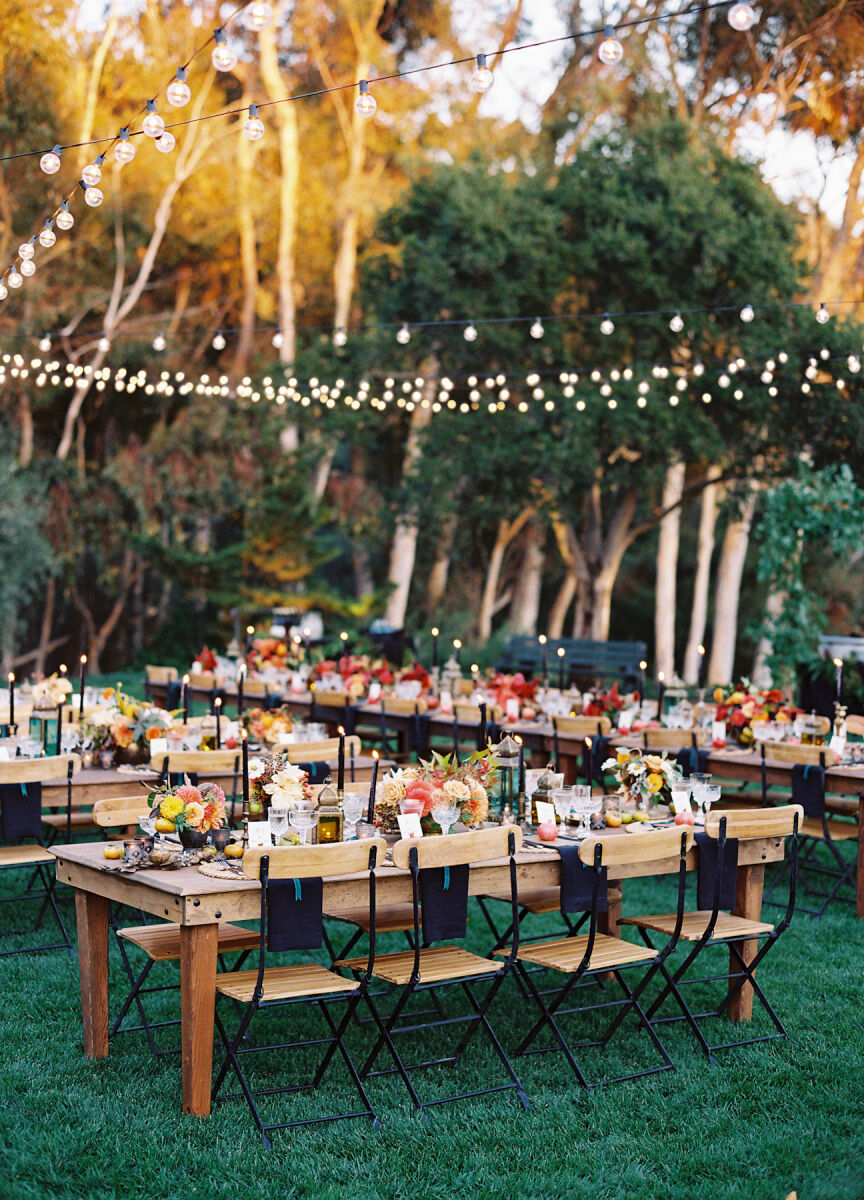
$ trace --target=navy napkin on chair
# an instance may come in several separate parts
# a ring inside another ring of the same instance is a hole
[[[168,682],[166,690],[165,708],[169,711],[179,709],[181,705],[181,694],[182,686],[179,680]]]
[[[579,846],[575,844],[557,846],[561,860],[560,907],[563,914],[590,910],[592,904],[594,880],[594,868],[583,863],[579,857]],[[607,869],[602,867],[598,894],[598,911],[608,911],[608,888]]]
[[[430,718],[428,714],[416,713],[406,733],[406,749],[428,752],[429,742],[429,726]]]
[[[323,921],[322,917],[323,883],[321,878],[267,880],[267,949],[273,951],[320,949],[323,944]]]
[[[602,779],[602,764],[608,756],[610,738],[599,734],[592,735],[592,744],[590,748],[586,744],[583,748],[583,764],[582,768],[585,779]]]
[[[316,761],[296,764],[300,770],[305,771],[308,775],[308,783],[317,785],[324,783],[328,777],[332,775],[331,768],[327,762]],[[350,756],[345,758],[347,764]]]
[[[42,829],[41,815],[42,807],[42,784],[39,780],[27,783],[16,783],[0,785],[0,826],[4,840],[12,840],[23,837],[41,837]]]
[[[460,864],[449,867],[423,869],[419,873],[422,927],[424,942],[429,943],[452,938],[465,938],[467,930],[467,909],[469,870],[469,864]]]
[[[791,802],[802,806],[806,817],[821,819],[824,813],[825,797],[825,771],[820,765],[795,764],[792,769],[792,789]]]
[[[691,745],[678,750],[675,755],[675,759],[682,770],[690,774],[706,772],[709,754],[708,750],[698,748]]]
[[[704,911],[713,909],[716,880],[718,869],[722,870],[722,877],[719,902],[719,910],[732,909],[736,903],[738,851],[738,838],[726,838],[721,864],[718,853],[719,841],[702,832],[696,832],[695,841],[699,851],[697,879],[697,910]]]

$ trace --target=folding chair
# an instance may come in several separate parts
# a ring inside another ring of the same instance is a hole
[[[422,699],[410,699],[382,696],[380,702],[380,737],[383,756],[402,762],[409,762],[413,751],[421,756],[429,754],[429,724],[426,701]],[[393,730],[394,735],[397,739],[397,748],[394,752],[390,746],[390,731],[388,718],[392,716],[413,717],[410,727],[407,731]]]
[[[541,1014],[516,1051],[517,1056],[560,1050],[582,1086],[586,1089],[676,1069],[641,1005],[642,993],[676,947],[683,918],[686,873],[686,856],[693,840],[692,829],[676,828],[630,835],[610,835],[585,839],[578,851],[580,862],[593,872],[589,933],[521,946],[517,956],[517,969]],[[604,870],[633,863],[678,863],[678,903],[666,945],[662,949],[646,948],[598,932],[600,888]],[[573,1051],[594,1046],[604,1050],[627,1016],[634,1012],[662,1060],[662,1065],[589,1082]],[[618,1012],[600,1038],[571,1043],[564,1035],[556,1016],[586,1013],[617,1008]],[[564,1009],[563,1004],[574,989],[609,974],[623,992],[623,998]],[[569,976],[549,1004],[536,986],[524,964],[528,963]],[[632,990],[622,977],[622,970],[641,969],[643,974]],[[552,1031],[554,1046],[531,1047],[545,1027]]]
[[[147,981],[154,964],[164,962],[180,962],[180,924],[164,923],[122,926],[118,918],[116,906],[112,905],[109,911],[109,923],[114,933],[130,989],[109,1031],[111,1037],[119,1033],[144,1032],[151,1053],[157,1057],[177,1053],[178,1048],[158,1048],[154,1036],[154,1030],[181,1024],[179,1019],[153,1021],[148,1017],[143,1000],[148,994],[178,990],[179,982],[148,986]],[[134,826],[146,805],[141,798],[133,796],[96,801],[93,808],[93,819],[101,829]],[[223,921],[218,927],[218,951],[220,964],[227,970],[223,955],[228,952],[239,952],[239,957],[233,965],[234,971],[240,967],[250,951],[257,947],[259,941],[258,932]],[[142,951],[146,957],[143,967],[136,969],[130,959],[127,947],[131,945]],[[134,1003],[141,1024],[124,1026],[125,1020]]]
[[[261,913],[258,969],[217,975],[217,1007],[214,1022],[227,1054],[213,1085],[212,1097],[217,1100],[229,1068],[234,1071],[242,1091],[222,1098],[235,1099],[243,1094],[266,1149],[272,1144],[268,1135],[273,1130],[348,1118],[369,1117],[376,1129],[379,1123],[343,1038],[367,989],[375,961],[375,864],[384,858],[386,843],[380,837],[351,842],[248,851],[244,859],[244,873],[261,880]],[[291,949],[320,948],[322,878],[362,872],[368,875],[369,910],[373,915],[370,928],[370,949],[365,972],[359,980],[352,981],[313,962],[284,966],[267,966],[268,953]],[[338,1049],[362,1103],[362,1109],[281,1122],[265,1123],[256,1104],[256,1096],[285,1094],[318,1088]],[[311,1083],[253,1090],[241,1066],[241,1057],[253,1053],[289,1050],[316,1045],[327,1047]],[[305,1027],[310,1006],[317,1005],[330,1031],[324,1037],[262,1045],[242,1045],[254,1017],[261,1010],[300,1004],[299,1023]],[[235,1034],[229,1038],[219,1012],[219,1002],[224,996],[246,1006]],[[329,1010],[334,1003],[345,1003],[345,1012],[337,1026]]]
[[[40,930],[46,910],[50,909],[62,938],[61,942],[27,946],[14,950],[0,950],[0,956],[59,948],[71,949],[71,942],[58,910],[55,893],[54,857],[45,847],[42,832],[42,782],[47,779],[67,777],[67,830],[71,819],[71,779],[79,759],[72,755],[62,755],[39,759],[0,762],[0,831],[4,844],[0,846],[0,871],[29,871],[28,878],[20,891],[13,895],[0,898],[0,903],[13,904],[42,900],[32,931]],[[23,839],[32,839],[33,845]]]
[[[823,752],[819,765],[796,763],[792,769],[792,803],[800,805],[804,815],[800,830],[801,849],[797,864],[799,884],[814,902],[822,901],[821,907],[814,908],[798,904],[798,910],[820,918],[834,898],[855,904],[857,880],[857,856],[846,859],[841,852],[841,843],[859,838],[857,821],[828,816],[825,803],[825,765]],[[775,873],[764,897],[764,903],[777,904],[771,898],[778,884],[790,874],[791,860],[786,858]],[[828,891],[822,892],[812,886],[812,876],[828,878]],[[824,855],[820,858],[820,847],[828,851],[829,858],[826,864]],[[844,885],[851,890],[851,894],[841,895]]]
[[[399,1073],[415,1107],[421,1111],[439,1104],[513,1089],[525,1109],[531,1104],[487,1016],[504,979],[510,974],[518,948],[518,935],[504,964],[449,944],[430,946],[429,942],[442,940],[431,936],[430,912],[438,897],[447,907],[445,924],[462,931],[451,936],[464,937],[467,903],[469,865],[508,856],[513,920],[519,912],[515,853],[521,842],[521,829],[506,826],[452,836],[400,841],[393,848],[393,865],[411,873],[414,931],[414,950],[377,956],[373,964],[365,957],[337,961],[333,966],[351,971],[356,978],[367,974],[403,989],[389,1015],[382,1018],[372,997],[366,999],[380,1033],[360,1072],[361,1079]],[[431,1066],[457,1066],[475,1034],[482,1028],[509,1077],[508,1083],[422,1101],[408,1072]],[[452,1055],[416,1063],[406,1063],[394,1044],[396,1036],[462,1024],[468,1025]],[[440,993],[459,985],[473,1010],[467,1015],[444,1016],[407,1025],[399,1021],[413,995],[433,989]],[[374,1064],[386,1045],[396,1067],[372,1071]],[[475,995],[474,985],[486,981],[490,984],[482,1000]],[[423,904],[425,935],[421,932],[421,897]],[[447,897],[452,882],[453,894]]]
[[[790,922],[795,905],[799,825],[802,815],[801,806],[791,805],[782,808],[710,813],[705,822],[706,841],[700,845],[700,868],[702,855],[711,853],[707,840],[713,840],[713,878],[711,907],[685,913],[682,926],[679,917],[677,922],[682,940],[694,946],[673,973],[661,964],[665,986],[646,1013],[653,1025],[685,1019],[709,1061],[716,1066],[715,1051],[789,1036],[755,978],[755,971]],[[741,837],[790,838],[790,893],[785,913],[777,925],[745,918],[721,910],[724,888],[735,888],[726,854],[728,839]],[[699,1022],[720,1016],[748,982],[774,1024],[777,1033],[713,1044],[708,1043]],[[690,967],[704,949],[724,946],[740,968],[719,974],[693,978],[687,977]],[[723,997],[717,1006],[706,1012],[693,1013],[680,989],[684,985],[722,981],[728,982]],[[622,924],[635,924],[648,947],[652,947],[649,930],[667,934],[676,918],[671,914],[624,918]],[[655,1015],[671,993],[681,1010],[681,1015],[659,1018]],[[749,962],[746,957],[749,947],[762,941],[762,945]]]

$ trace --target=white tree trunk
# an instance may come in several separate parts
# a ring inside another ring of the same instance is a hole
[[[718,484],[711,482],[703,489],[697,547],[697,558],[689,633],[685,653],[683,674],[685,682],[692,685],[698,682],[700,656],[698,650],[699,644],[704,644],[706,627],[711,562],[713,555],[717,514]],[[720,473],[719,465],[711,465],[706,474],[709,479],[717,478]]]
[[[655,615],[656,669],[668,678],[675,673],[675,628],[677,569],[680,534],[680,503],[683,493],[686,470],[684,462],[672,462],[667,469],[662,494],[661,507],[664,512],[671,509],[660,521],[656,568]]]
[[[737,637],[737,627],[741,580],[749,542],[749,537],[757,496],[755,484],[751,484],[750,490],[742,502],[740,512],[727,526],[717,570],[715,590],[715,610],[712,648],[708,671],[709,678],[718,684],[732,681]]]
[[[545,527],[532,523],[526,531],[525,542],[519,572],[510,609],[510,626],[515,634],[532,635],[537,633],[545,555]]]
[[[254,179],[255,145],[242,135],[237,136],[236,145],[237,166],[236,215],[239,239],[242,291],[242,298],[239,323],[239,332],[232,364],[234,376],[241,376],[246,373],[253,349],[258,283],[258,263],[253,198]]]
[[[772,645],[769,637],[764,633],[757,644],[752,671],[752,680],[755,687],[763,689],[771,688],[773,683],[771,671],[767,664],[767,658],[772,652]],[[766,616],[772,619],[778,618],[782,613],[786,598],[785,593],[776,591],[770,591],[766,599],[765,606]]]
[[[506,552],[513,539],[517,537],[534,513],[533,508],[527,508],[513,521],[500,519],[495,541],[490,554],[478,616],[478,636],[481,641],[487,641],[491,634],[493,617],[498,608],[498,589]]]
[[[404,628],[407,607],[415,560],[418,531],[416,520],[411,516],[398,520],[391,545],[388,581],[392,586],[385,612],[385,618],[397,631]],[[403,460],[402,475],[403,479],[408,476],[421,456],[420,434],[429,423],[432,413],[431,405],[434,398],[436,371],[426,373],[426,382],[423,388],[426,405],[417,404],[411,415],[411,424]]]
[[[426,611],[433,616],[445,598],[448,582],[452,548],[458,521],[456,514],[450,514],[442,523],[439,539],[427,586]]]
[[[564,619],[576,593],[577,585],[577,578],[575,571],[568,569],[562,582],[551,608],[548,621],[548,636],[553,639],[560,639],[563,635]]]

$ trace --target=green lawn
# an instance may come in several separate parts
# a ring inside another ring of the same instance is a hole
[[[761,977],[794,1039],[725,1052],[719,1068],[708,1068],[682,1026],[667,1027],[667,1044],[679,1070],[585,1094],[555,1054],[519,1059],[517,1067],[533,1101],[531,1111],[523,1114],[512,1093],[435,1109],[425,1124],[408,1107],[400,1084],[390,1078],[369,1083],[382,1120],[379,1133],[361,1120],[275,1134],[273,1151],[263,1151],[242,1101],[222,1104],[208,1121],[183,1118],[179,1112],[180,1068],[178,1056],[152,1060],[139,1033],[115,1039],[108,1061],[89,1062],[82,1055],[76,960],[65,952],[15,956],[0,960],[0,997],[5,1053],[0,1078],[0,1119],[6,1171],[0,1194],[13,1200],[35,1197],[273,1197],[427,1198],[520,1196],[523,1200],[714,1197],[777,1200],[796,1188],[802,1200],[859,1200],[864,1193],[861,998],[864,930],[847,905],[839,905],[818,923],[801,915],[769,957]],[[502,1081],[496,1060],[478,1040],[459,1071],[459,1088]],[[496,1020],[508,1048],[529,1019],[516,987],[508,982]],[[668,903],[668,884],[640,880],[625,891],[625,909],[646,911]],[[622,1068],[645,1061],[647,1039],[634,1029],[620,1043],[614,1061]],[[353,1104],[340,1066],[325,1083],[324,1099]],[[470,942],[479,950],[488,946],[480,913],[472,914]],[[180,994],[171,992],[154,1000],[157,1014],[172,1016]],[[123,987],[118,955],[112,949],[112,1005]],[[418,1086],[434,1094],[444,1072],[421,1072]],[[314,1010],[303,1010],[303,1034],[318,1027]],[[358,1029],[352,1039],[359,1051],[368,1034]],[[62,910],[72,920],[68,894]],[[161,1031],[170,1045],[175,1030]]]

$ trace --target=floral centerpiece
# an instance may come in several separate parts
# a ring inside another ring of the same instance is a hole
[[[256,741],[268,744],[277,744],[281,734],[291,733],[293,726],[292,716],[287,706],[267,710],[260,708],[254,708],[244,711],[242,718],[242,722],[248,733],[250,738]]]
[[[149,745],[154,738],[162,737],[171,726],[173,718],[171,713],[109,687],[103,691],[103,703],[85,711],[85,720],[77,726],[80,747],[97,751],[114,751],[127,761],[145,761],[149,759]]]
[[[251,651],[247,655],[247,663],[250,673],[269,671],[284,671],[296,669],[305,654],[301,643],[290,644],[287,640],[275,638],[254,638]]]
[[[64,703],[66,698],[73,691],[71,682],[66,678],[60,678],[56,673],[33,684],[31,690],[32,705],[35,710],[52,710],[57,708],[59,704]]]
[[[164,785],[150,792],[151,815],[157,822],[156,828],[161,832],[178,832],[185,847],[203,846],[209,832],[226,825],[225,796],[221,787],[212,781],[195,786],[190,783],[188,777],[184,777],[184,783],[177,786]]]
[[[754,742],[753,723],[764,720],[791,724],[801,710],[788,703],[779,689],[753,689],[748,678],[742,678],[738,685],[716,689],[713,698],[717,706],[715,719],[726,723],[730,735],[741,745],[749,746]]]
[[[489,817],[489,791],[495,786],[496,770],[492,753],[489,749],[476,752],[461,764],[454,755],[442,756],[434,752],[431,761],[421,761],[418,766],[393,770],[384,780],[380,795],[376,796],[375,823],[386,833],[397,833],[402,801],[413,798],[421,804],[420,815],[425,833],[440,833],[440,828],[431,816],[432,810],[439,803],[455,803],[459,811],[458,819],[468,828],[479,826]]]
[[[622,695],[619,690],[616,680],[608,692],[598,692],[592,696],[591,700],[583,706],[583,715],[597,717],[608,716],[614,725],[620,712],[638,702],[638,693],[629,693]]]
[[[506,712],[508,701],[514,701],[518,704],[520,716],[526,719],[534,719],[537,709],[536,692],[542,681],[538,678],[528,679],[520,672],[512,675],[500,673],[494,675],[490,680],[487,687],[493,705]]]
[[[644,810],[649,811],[659,805],[671,805],[671,781],[681,778],[681,772],[676,763],[669,759],[666,754],[644,754],[637,750],[619,748],[614,758],[607,759],[602,765],[602,771],[611,773],[618,782],[617,792],[627,801],[634,802]]]
[[[193,670],[202,673],[208,673],[215,672],[218,666],[218,659],[215,653],[205,645],[193,661]]]
[[[251,758],[249,763],[250,797],[250,815],[259,819],[275,801],[283,809],[298,800],[310,800],[312,795],[307,773],[297,766],[288,762],[283,754],[267,757]]]
[[[378,681],[383,688],[392,685],[398,676],[385,658],[373,658],[368,655],[345,654],[337,660],[330,659],[323,660],[315,665],[310,673],[310,679],[316,682],[329,676],[337,675],[341,677],[342,686],[352,700],[358,700],[366,694],[372,681]]]

